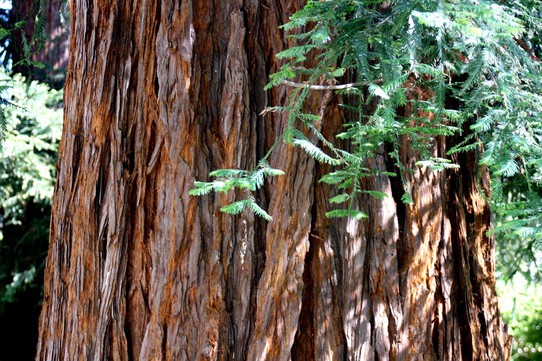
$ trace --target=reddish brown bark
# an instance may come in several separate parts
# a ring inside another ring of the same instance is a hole
[[[498,314],[494,284],[492,239],[484,235],[490,222],[488,205],[479,194],[474,156],[458,158],[462,170],[437,173],[421,168],[409,177],[414,206],[406,206],[399,200],[402,191],[395,179],[381,176],[366,180],[366,187],[389,193],[386,199],[362,198],[358,206],[371,215],[368,221],[325,219],[331,188],[316,181],[326,170],[297,149],[281,143],[271,159],[271,165],[285,170],[288,175],[275,179],[257,198],[275,219],[266,224],[248,213],[233,217],[216,212],[233,196],[215,195],[198,198],[187,196],[194,180],[207,178],[208,171],[219,168],[252,168],[286,124],[284,115],[258,116],[267,105],[286,104],[289,89],[279,88],[264,93],[267,74],[278,68],[273,55],[289,45],[278,28],[302,3],[292,1],[287,9],[278,1],[192,1],[144,0],[132,1],[71,1],[71,58],[66,87],[65,121],[54,207],[37,360],[505,360],[509,344]],[[334,98],[325,93],[312,96],[307,106],[321,110],[326,120],[320,125],[326,134],[336,132],[342,118]],[[392,162],[383,153],[371,161],[374,168],[393,169]],[[406,165],[416,160],[405,139],[401,151]],[[441,156],[449,146],[441,139],[433,151]]]

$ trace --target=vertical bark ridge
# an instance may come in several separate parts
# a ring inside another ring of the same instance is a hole
[[[274,182],[268,211],[276,217],[267,227],[266,242],[266,263],[258,285],[254,331],[252,335],[247,360],[261,360],[266,359],[287,360],[293,343],[301,306],[302,277],[304,268],[304,260],[309,246],[308,241],[311,220],[310,215],[311,195],[306,193],[311,187],[314,162],[304,154],[294,151],[290,146],[288,150],[281,149],[287,145],[280,145],[276,153],[286,157],[285,170],[287,174]],[[295,204],[303,210],[299,212],[290,205]]]
[[[292,360],[305,360],[326,359],[341,360],[345,358],[345,335],[341,328],[342,320],[340,309],[340,270],[336,269],[338,265],[337,259],[340,259],[338,245],[333,236],[334,231],[328,229],[333,222],[325,216],[331,191],[329,186],[319,182],[320,178],[330,170],[330,166],[317,163],[311,192],[315,195],[311,210],[311,220],[310,247],[307,256],[303,279],[304,284],[303,295],[303,306],[296,335],[296,339],[292,349]],[[333,128],[342,122],[341,116],[336,99],[330,93],[326,93],[320,112],[322,119],[322,133],[327,134],[332,134]]]

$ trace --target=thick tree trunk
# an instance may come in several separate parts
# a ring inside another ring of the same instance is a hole
[[[384,175],[366,181],[366,187],[390,194],[384,200],[360,199],[360,207],[371,215],[367,222],[325,219],[331,188],[316,181],[326,170],[297,149],[281,144],[272,157],[270,165],[287,171],[258,196],[275,220],[266,224],[248,213],[233,217],[216,212],[232,197],[219,195],[197,198],[187,196],[194,180],[204,179],[213,168],[252,168],[286,124],[285,116],[259,116],[265,106],[286,103],[289,89],[262,90],[268,74],[278,68],[273,55],[289,45],[278,28],[302,3],[293,1],[287,9],[278,1],[74,0],[71,4],[71,56],[65,92],[65,123],[55,197],[37,360],[505,360],[510,345],[498,312],[494,284],[492,239],[484,235],[490,223],[488,205],[480,195],[475,158],[471,155],[458,159],[462,170],[437,173],[421,168],[409,177],[414,206],[405,206],[400,200],[402,185]],[[342,118],[331,94],[315,94],[308,105],[326,114],[323,130],[330,135]],[[394,165],[384,155],[374,158],[372,167],[387,169]],[[405,139],[401,152],[406,165],[416,160]],[[449,145],[442,139],[434,148],[442,156]]]

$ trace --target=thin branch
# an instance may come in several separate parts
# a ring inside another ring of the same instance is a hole
[[[518,38],[514,38],[515,42],[524,50],[530,55],[531,59],[536,61],[540,61],[540,60],[535,54],[534,50],[522,39]]]
[[[7,99],[1,96],[0,97],[0,105],[5,105],[10,106],[26,111],[27,109],[14,103]]]
[[[366,83],[362,82],[349,83],[345,84],[335,85],[319,85],[303,83],[299,83],[287,80],[284,80],[280,83],[288,86],[300,88],[309,88],[312,90],[339,90],[348,89],[364,85],[368,85]]]

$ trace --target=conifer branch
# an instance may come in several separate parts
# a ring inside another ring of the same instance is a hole
[[[360,86],[367,85],[367,83],[363,82],[357,82],[344,84],[334,85],[321,85],[302,83],[295,82],[287,80],[282,80],[281,84],[283,84],[291,87],[302,88],[308,88],[312,90],[341,90],[348,89]]]

